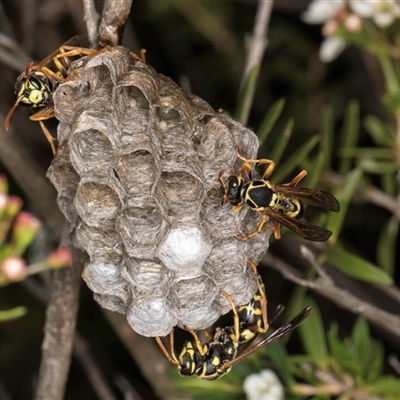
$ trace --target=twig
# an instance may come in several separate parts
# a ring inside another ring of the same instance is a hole
[[[106,384],[106,379],[97,365],[94,361],[93,357],[84,338],[76,331],[73,351],[73,355],[80,363],[86,375],[99,399],[110,400],[114,399],[110,388]],[[45,287],[37,283],[37,281],[31,278],[28,278],[20,283],[28,292],[34,296],[43,304],[47,305],[49,301],[49,296]]]
[[[397,375],[399,375],[400,377],[400,362],[397,355],[395,354],[391,354],[388,358],[388,364],[396,371]]]
[[[399,341],[400,337],[400,317],[389,313],[378,308],[366,302],[361,300],[352,294],[336,286],[329,280],[318,278],[312,281],[306,280],[299,277],[296,270],[281,260],[268,253],[264,256],[263,261],[267,262],[269,266],[278,271],[287,279],[301,286],[306,287],[314,291],[327,298],[337,305],[354,313],[362,315],[367,318],[370,322],[374,323],[384,330],[394,335]]]
[[[252,36],[249,44],[249,48],[247,54],[245,66],[241,83],[240,92],[244,89],[254,67],[258,67],[261,63],[267,43],[267,33],[271,11],[273,4],[273,0],[267,1],[259,0],[257,10]],[[256,85],[253,85],[251,89],[251,93],[246,97],[241,120],[243,124],[247,123],[254,95]],[[256,79],[257,81],[258,72]]]
[[[179,396],[179,391],[165,374],[166,370],[172,366],[161,352],[153,338],[146,338],[134,332],[127,323],[125,316],[105,310],[103,311],[106,317],[135,361],[137,365],[141,370],[143,375],[158,394],[162,394],[164,400],[189,400],[185,397]]]
[[[56,191],[49,181],[45,177],[45,171],[38,163],[33,154],[29,152],[11,127],[9,131],[5,131],[2,124],[0,124],[0,135],[1,139],[0,156],[1,163],[5,166],[18,184],[24,191],[25,195],[32,205],[39,217],[45,222],[47,227],[51,230],[55,240],[60,240],[61,234],[63,230],[65,221],[64,217],[58,208],[56,202]],[[4,121],[3,115],[0,119]]]
[[[87,27],[88,37],[90,44],[91,48],[96,48],[98,43],[98,26],[100,17],[95,8],[94,1],[92,0],[82,0],[84,12],[84,20]]]
[[[35,400],[61,400],[64,396],[65,385],[68,375],[73,344],[79,299],[79,292],[81,280],[82,253],[75,249],[71,249],[73,260],[71,267],[54,272],[52,292],[48,308],[46,314],[45,335],[42,347],[42,357],[39,374],[39,379]]]
[[[367,201],[371,203],[381,207],[387,210],[393,214],[400,222],[400,202],[395,198],[388,195],[381,190],[374,186],[370,186],[362,190],[358,190],[358,196],[362,197]],[[344,178],[339,174],[331,172],[327,173],[322,173],[322,181],[323,181],[333,186],[340,186],[342,183]]]
[[[300,246],[300,251],[302,255],[314,268],[320,277],[325,280],[331,280],[331,279],[316,260],[314,255],[308,247],[302,244]]]
[[[100,47],[108,45],[117,46],[121,44],[123,32],[128,16],[129,16],[132,0],[105,0],[98,33]]]
[[[123,394],[124,398],[124,400],[143,400],[143,399],[137,392],[124,375],[120,374],[118,374],[114,376],[113,380],[115,384],[120,390]]]
[[[83,338],[77,335],[75,338],[74,347],[74,357],[79,360],[93,388],[96,393],[99,400],[115,400],[116,398],[107,384],[105,378],[94,361],[86,342]]]
[[[29,53],[33,50],[35,45],[34,40],[35,36],[34,34],[38,16],[38,12],[37,12],[39,5],[35,0],[32,1],[19,3],[19,9],[21,21],[22,39],[23,48]]]
[[[31,61],[27,55],[17,43],[7,35],[1,32],[0,33],[0,62],[21,73],[25,68],[27,64]]]
[[[389,296],[394,300],[400,305],[400,291],[398,287],[394,286],[391,286],[383,285],[378,287],[378,289],[379,289],[388,296]]]
[[[206,39],[210,41],[216,50],[227,57],[233,62],[237,62],[237,53],[235,40],[229,31],[216,16],[207,10],[207,9],[201,1],[186,1],[174,0],[171,4],[175,6],[179,12],[186,17],[196,30],[202,34]]]

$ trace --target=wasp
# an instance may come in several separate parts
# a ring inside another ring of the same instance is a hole
[[[328,240],[332,232],[309,222],[304,218],[305,204],[313,205],[325,210],[338,212],[340,208],[339,203],[335,197],[321,189],[297,188],[297,184],[308,174],[305,170],[301,171],[290,183],[276,184],[268,180],[272,174],[276,164],[271,160],[265,159],[247,159],[238,153],[238,157],[244,161],[239,175],[231,174],[225,183],[222,177],[226,170],[220,171],[219,178],[224,190],[222,204],[230,203],[233,207],[234,212],[237,212],[246,204],[254,210],[261,213],[261,220],[256,230],[243,237],[235,237],[241,241],[245,241],[261,232],[270,216],[274,221],[273,233],[276,239],[280,239],[280,223],[286,226],[307,240],[319,242]],[[259,165],[268,165],[261,179],[252,179],[252,164]],[[247,174],[248,180],[244,179]]]
[[[6,130],[8,130],[11,118],[17,106],[20,105],[29,108],[31,113],[30,119],[39,123],[44,134],[50,145],[54,156],[56,151],[55,144],[55,140],[45,126],[43,121],[54,117],[53,93],[59,85],[68,79],[68,69],[74,57],[92,56],[104,50],[109,47],[107,46],[99,50],[69,45],[69,43],[73,43],[77,39],[75,36],[35,66],[32,61],[27,65],[25,70],[17,79],[15,85],[15,102],[6,117],[4,124]],[[129,53],[135,60],[145,61],[145,50],[142,49],[139,56],[133,53]]]
[[[234,325],[223,328],[218,327],[211,333],[205,330],[205,334],[209,341],[204,343],[199,338],[197,332],[186,328],[194,338],[185,342],[181,351],[177,357],[174,348],[174,335],[172,330],[169,336],[170,342],[170,354],[159,337],[156,338],[157,343],[170,362],[177,365],[179,374],[185,378],[194,375],[203,380],[213,380],[218,379],[227,374],[235,364],[264,347],[272,343],[293,330],[303,322],[313,310],[308,306],[289,322],[281,326],[273,333],[258,343],[249,348],[249,346],[258,335],[266,333],[269,326],[267,319],[267,303],[264,286],[253,261],[248,260],[257,278],[258,290],[249,303],[243,306],[235,307],[233,300],[227,293],[221,290],[221,294],[225,296],[232,305]]]

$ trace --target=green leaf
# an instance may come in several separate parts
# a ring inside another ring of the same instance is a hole
[[[377,246],[377,255],[378,265],[384,270],[391,276],[393,276],[395,267],[396,252],[397,248],[396,244],[398,232],[398,226],[399,224],[397,218],[394,216],[389,219],[389,220],[382,229],[379,238]]]
[[[338,332],[338,327],[337,323],[332,323],[328,331],[327,337],[329,346],[332,356],[337,359],[346,358],[345,346],[342,343],[339,337]]]
[[[380,175],[383,190],[386,194],[390,196],[395,197],[396,193],[396,182],[395,173],[391,172],[386,172]]]
[[[274,181],[279,182],[284,179],[284,177],[288,176],[308,155],[314,147],[315,147],[319,140],[317,136],[314,136],[307,141],[296,151],[292,155],[285,163],[281,164],[274,175]]]
[[[338,187],[334,193],[333,193],[339,202],[340,204],[340,213],[328,213],[328,220],[326,226],[327,229],[332,231],[333,233],[330,239],[329,238],[329,243],[336,243],[346,217],[347,211],[357,186],[360,182],[362,175],[362,171],[359,169],[354,169],[347,174],[344,179],[340,187]]]
[[[398,172],[399,168],[399,164],[395,161],[380,161],[369,158],[361,158],[358,164],[359,168],[360,168],[365,171],[374,174],[380,174],[388,172]]]
[[[365,117],[363,122],[366,129],[369,134],[377,145],[380,146],[394,148],[395,146],[395,136],[385,123],[378,118],[374,116],[370,115],[370,116]]]
[[[274,343],[267,347],[268,355],[269,358],[272,362],[275,369],[276,369],[283,381],[287,384],[291,382],[294,382],[294,378],[289,368],[289,361],[287,353],[284,345],[282,341],[278,341]]]
[[[341,148],[355,147],[357,141],[359,130],[359,106],[357,101],[354,100],[350,101],[346,111],[342,133],[341,138]],[[342,175],[346,175],[350,170],[352,161],[346,158],[341,160],[340,166],[339,170]]]
[[[362,157],[375,159],[377,158],[391,160],[395,159],[395,152],[393,149],[383,148],[367,148],[351,147],[346,148],[342,148],[338,150],[339,156],[344,157]]]
[[[368,324],[364,318],[358,317],[353,327],[352,336],[352,341],[355,349],[354,356],[356,360],[362,369],[367,367],[368,365],[371,346],[371,342]]]
[[[327,170],[330,169],[331,161],[331,156],[333,153],[332,148],[333,150],[334,126],[334,117],[332,107],[328,106],[323,109],[323,128],[321,142],[321,150],[324,155],[324,166],[323,168]]]
[[[325,253],[327,260],[344,273],[352,277],[369,283],[389,285],[393,283],[392,279],[385,271],[356,255],[349,252],[338,246],[330,246],[326,248]]]
[[[400,380],[390,376],[383,376],[373,383],[366,385],[366,389],[368,392],[382,396],[384,396],[384,399],[390,399],[396,400],[399,398],[400,386]]]
[[[329,357],[325,337],[325,332],[318,306],[311,298],[306,298],[304,301],[304,305],[311,305],[313,311],[305,323],[299,326],[299,332],[301,336],[303,345],[305,347],[307,354],[311,356],[313,363],[324,370],[329,365]]]
[[[254,93],[256,85],[260,67],[260,63],[256,63],[252,68],[248,76],[247,82],[245,84],[239,95],[239,99],[236,114],[235,112],[236,119],[244,123],[245,113],[248,106],[248,101],[252,101],[252,97]]]
[[[281,133],[278,137],[275,143],[273,148],[270,153],[270,158],[277,164],[278,164],[291,136],[294,124],[294,120],[290,119]]]
[[[257,133],[259,139],[260,147],[266,139],[270,133],[275,123],[281,114],[285,104],[286,100],[282,98],[275,102],[272,106],[262,122],[260,127]]]
[[[0,321],[7,321],[20,318],[20,317],[24,316],[27,312],[27,308],[22,306],[18,307],[16,307],[12,309],[4,311],[0,311]]]
[[[305,168],[308,172],[307,176],[305,180],[305,186],[308,187],[313,188],[317,185],[320,178],[321,173],[325,163],[325,154],[323,150],[322,146],[320,146],[320,149],[317,155],[309,167]]]

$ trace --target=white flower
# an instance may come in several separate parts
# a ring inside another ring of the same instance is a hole
[[[339,26],[339,22],[349,13],[346,10],[346,0],[313,0],[310,4],[306,12],[302,14],[303,21],[312,24],[324,24],[322,31],[323,35],[327,38],[322,42],[319,54],[321,61],[325,62],[329,62],[333,60],[343,51],[346,46],[346,41],[335,34]]]
[[[345,0],[329,0],[331,1],[323,0],[313,0],[310,4],[306,12],[303,13],[301,17],[304,22],[311,24],[322,24],[331,19],[336,17],[337,14],[341,12],[341,10],[345,8],[346,4]]]
[[[284,392],[283,387],[276,374],[271,370],[261,370],[260,373],[251,374],[247,376],[243,383],[243,388],[248,400],[284,400]]]
[[[319,52],[319,56],[320,60],[324,62],[328,62],[332,61],[343,51],[346,46],[345,40],[337,36],[333,36],[324,40],[321,45]]]
[[[353,12],[364,18],[371,18],[378,27],[383,28],[387,27],[392,24],[395,19],[400,17],[400,5],[394,0],[381,0],[377,1],[365,0],[351,0],[349,5]]]

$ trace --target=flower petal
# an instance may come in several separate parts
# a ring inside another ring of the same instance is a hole
[[[305,22],[311,24],[322,24],[329,19],[333,18],[340,9],[345,7],[345,0],[332,0],[328,1],[324,0],[313,0],[310,4],[307,10],[301,15],[301,19]]]
[[[374,13],[374,2],[362,0],[350,0],[349,4],[352,11],[362,17],[367,18],[371,18]]]
[[[321,45],[319,53],[319,57],[321,61],[326,62],[330,62],[334,60],[345,48],[346,44],[345,40],[337,36],[333,36],[324,40]]]

